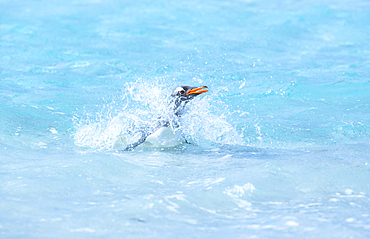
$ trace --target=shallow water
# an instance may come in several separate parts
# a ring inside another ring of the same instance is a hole
[[[0,1],[0,126],[0,238],[366,238],[370,237],[370,149],[369,145],[370,127],[369,105],[370,77],[370,4],[366,1],[210,1],[81,1],[67,3],[56,1]],[[185,138],[191,143],[168,149],[139,147],[129,152],[122,152],[116,143],[119,138],[128,134],[130,127],[150,126],[160,117],[168,117],[166,102],[171,91],[178,85],[208,86],[210,91],[192,100],[178,123]]]

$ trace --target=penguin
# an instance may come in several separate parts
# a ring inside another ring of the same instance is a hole
[[[170,96],[168,105],[171,116],[167,117],[161,117],[157,119],[157,124],[154,128],[150,129],[141,129],[134,133],[138,139],[137,141],[126,146],[122,151],[130,151],[142,144],[151,147],[174,147],[180,145],[184,143],[188,143],[179,130],[178,119],[180,117],[186,112],[185,109],[187,104],[198,95],[205,93],[209,90],[207,86],[197,87],[183,86],[179,86],[172,92]]]

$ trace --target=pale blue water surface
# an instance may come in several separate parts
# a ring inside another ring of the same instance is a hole
[[[120,1],[116,0],[34,1],[0,0],[0,238],[370,238],[370,2],[366,0],[275,1],[271,0],[197,1]],[[150,123],[163,112],[168,95],[177,85],[208,86],[210,91],[198,97],[189,104],[180,126],[186,138],[192,143],[169,149],[139,147],[130,152],[122,152],[115,142],[126,133],[129,126]]]

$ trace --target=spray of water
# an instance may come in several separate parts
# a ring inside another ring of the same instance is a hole
[[[223,117],[226,109],[213,104],[212,90],[196,98],[187,104],[185,113],[179,118],[174,118],[173,114],[168,107],[169,96],[175,87],[157,83],[149,83],[139,79],[135,82],[127,83],[127,87],[123,90],[119,101],[106,102],[101,108],[105,108],[93,114],[84,112],[82,116],[75,116],[76,131],[74,135],[75,145],[82,147],[108,150],[121,149],[137,140],[141,137],[141,131],[155,128],[159,120],[167,120],[176,125],[184,138],[189,142],[196,145],[205,146],[216,144],[243,145],[244,143],[240,135]]]

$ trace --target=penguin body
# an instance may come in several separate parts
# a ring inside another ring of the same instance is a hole
[[[147,146],[148,147],[162,147],[166,148],[175,147],[185,143],[187,142],[181,134],[180,130],[177,130],[170,127],[161,127],[152,134],[151,134],[147,137],[143,143],[143,145]]]
[[[157,147],[164,148],[175,147],[188,142],[186,140],[182,135],[179,126],[177,123],[180,116],[185,113],[184,109],[185,109],[187,103],[195,97],[199,95],[208,91],[208,86],[199,87],[179,86],[171,94],[169,102],[170,114],[173,114],[168,117],[162,117],[165,119],[172,119],[172,121],[159,119],[156,127],[150,129],[138,130],[131,135],[135,135],[135,142],[128,144],[122,151],[128,151],[132,150],[138,146],[142,144],[148,147]],[[122,137],[118,141],[123,142],[125,141]]]

